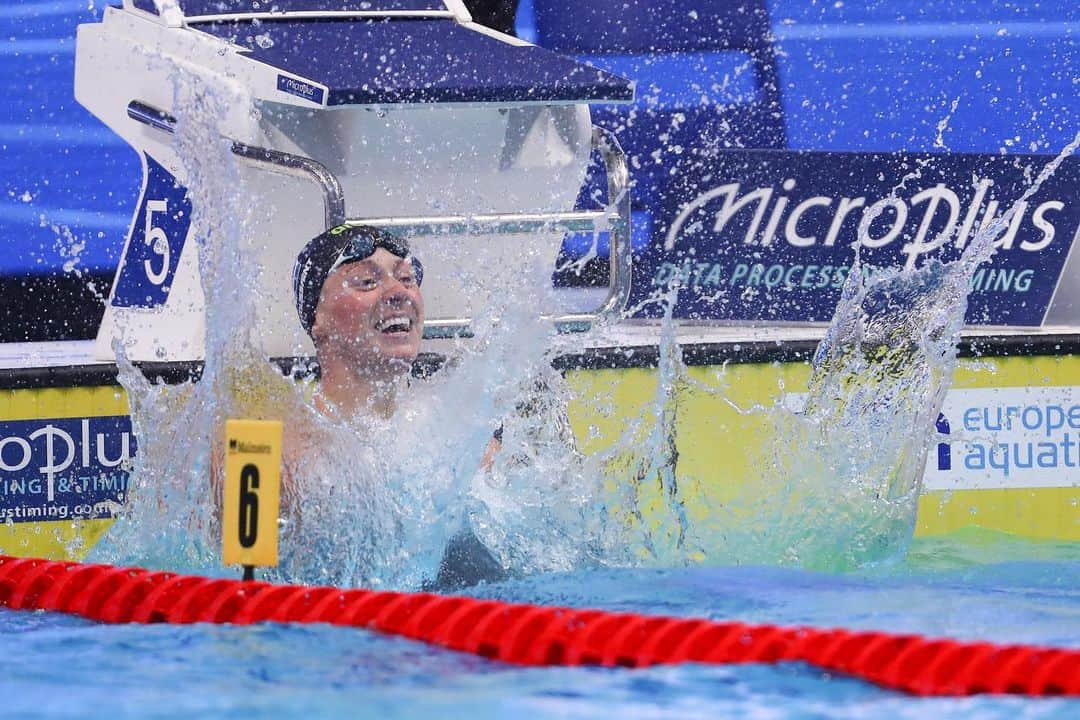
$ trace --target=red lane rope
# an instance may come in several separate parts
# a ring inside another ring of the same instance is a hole
[[[916,695],[960,695],[1002,693],[1035,696],[1080,696],[1080,650],[928,639],[915,635],[795,628],[528,605],[453,596],[281,585],[226,579],[213,579],[137,569],[0,556],[0,607],[60,611],[107,623],[198,623],[315,622],[361,627],[520,665],[592,665],[634,667],[683,662],[720,664],[802,662]]]

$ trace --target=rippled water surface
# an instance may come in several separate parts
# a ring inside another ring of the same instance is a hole
[[[0,610],[0,636],[5,656],[3,713],[16,717],[388,717],[740,717],[765,718],[862,717],[1080,718],[1080,701],[1012,698],[915,699],[801,665],[708,667],[692,665],[633,670],[578,668],[522,669],[369,632],[325,626],[103,626],[68,616]],[[762,567],[609,570],[535,576],[473,589],[473,594],[509,600],[768,623],[875,629],[961,638],[1080,647],[1080,547],[1074,544],[1035,544],[980,535],[916,541],[904,563],[842,575]]]

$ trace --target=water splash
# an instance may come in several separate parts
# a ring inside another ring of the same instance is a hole
[[[1013,216],[1080,144],[1080,135],[1048,163],[1024,193],[1007,211],[982,228],[956,261],[931,260],[916,270],[892,270],[865,278],[861,272],[852,272],[834,318],[816,356],[804,414],[787,419],[775,445],[770,473],[777,491],[800,499],[801,508],[789,507],[816,518],[803,532],[789,521],[758,537],[771,552],[785,552],[793,562],[811,567],[849,568],[896,557],[908,546],[914,526],[926,454],[936,435],[935,423],[956,368],[957,350],[975,270],[994,255],[996,241],[1010,225]],[[874,215],[868,214],[860,225],[860,238],[865,237]]]
[[[655,425],[631,425],[611,453],[608,471],[628,482],[617,503],[627,553],[610,553],[604,560],[609,563],[716,564],[784,564],[824,570],[845,570],[898,559],[911,541],[927,450],[935,439],[935,423],[956,367],[956,353],[974,274],[995,253],[995,244],[1027,201],[1080,144],[1080,135],[1051,160],[1006,212],[986,223],[958,259],[947,263],[934,259],[915,269],[895,268],[863,273],[858,252],[830,327],[816,354],[807,391],[769,408],[740,409],[741,414],[766,416],[771,435],[760,455],[749,458],[750,478],[725,478],[721,467],[709,478],[685,477],[679,471],[676,438],[680,397],[704,390],[724,401],[724,392],[695,386],[689,380],[668,320],[663,324]],[[729,482],[739,490],[724,504],[686,495],[690,488]],[[860,224],[859,238],[864,240],[877,213],[868,213]],[[688,523],[685,508],[693,503],[705,510]],[[894,195],[911,179],[909,175],[894,190]]]
[[[604,508],[606,513],[601,562],[611,565],[624,564],[662,566],[680,565],[702,559],[701,538],[687,514],[688,497],[679,476],[678,418],[681,399],[688,393],[686,369],[676,337],[673,313],[679,290],[678,283],[671,283],[657,299],[665,308],[661,327],[656,391],[651,402],[638,417],[632,418],[618,442],[610,449],[591,459],[592,473],[611,479],[610,498]]]
[[[596,494],[566,433],[568,424],[550,421],[564,408],[567,391],[545,351],[553,334],[550,324],[538,318],[535,308],[551,301],[514,273],[495,273],[478,263],[460,263],[479,305],[474,342],[458,348],[458,360],[429,379],[412,379],[393,418],[342,417],[317,411],[310,400],[316,382],[293,382],[267,360],[249,331],[263,297],[258,241],[253,239],[248,179],[216,125],[227,108],[253,105],[242,90],[187,69],[171,68],[178,110],[175,143],[194,210],[193,236],[198,239],[200,276],[206,303],[206,359],[199,381],[170,386],[149,381],[116,346],[121,383],[129,395],[135,432],[141,441],[127,507],[106,538],[91,553],[92,560],[220,574],[218,501],[223,465],[221,429],[227,417],[285,420],[280,566],[266,575],[273,580],[354,586],[416,588],[436,577],[449,539],[467,530],[480,537],[501,566],[512,574],[578,567],[591,544],[589,504]],[[480,466],[499,420],[503,417],[503,449],[489,469]],[[463,251],[469,244],[452,240],[439,249],[444,254]]]
[[[215,329],[209,338],[201,381],[173,386],[151,382],[125,358],[123,346],[116,344],[119,379],[128,394],[134,431],[140,440],[128,505],[104,542],[98,544],[90,556],[111,562],[137,562],[152,566],[206,570],[213,567],[218,556],[215,534],[217,509],[212,484],[215,432],[225,417],[239,411],[254,417],[254,388],[270,383],[269,372],[261,372],[242,328],[251,327],[253,297],[242,289],[254,285],[254,270],[239,242],[247,218],[240,199],[241,178],[228,141],[213,131],[215,119],[234,103],[246,101],[234,87],[222,86],[188,69],[174,68],[174,105],[179,112],[174,146],[183,163],[193,209],[192,226],[198,245],[203,294],[206,298],[207,327]],[[232,268],[232,276],[228,281],[214,268]],[[147,57],[147,63],[165,63],[161,58]]]
[[[842,569],[891,557],[910,539],[920,470],[952,369],[971,276],[993,251],[993,241],[1007,228],[1015,208],[985,227],[957,261],[882,273],[866,281],[856,265],[817,361],[803,414],[773,408],[776,434],[748,495],[696,522],[687,517],[689,486],[679,474],[677,432],[680,399],[689,387],[668,304],[661,337],[658,388],[650,410],[631,424],[615,451],[591,459],[577,455],[559,418],[569,392],[551,366],[550,329],[536,319],[537,295],[480,267],[474,270],[481,317],[476,345],[460,348],[461,361],[426,381],[412,383],[393,419],[328,417],[311,408],[308,386],[287,379],[262,356],[248,332],[260,296],[257,251],[249,239],[244,175],[215,126],[227,107],[252,105],[241,90],[216,88],[191,71],[176,69],[177,148],[192,196],[207,314],[206,362],[200,382],[174,386],[151,383],[116,350],[140,445],[129,506],[94,559],[211,572],[218,570],[216,483],[220,483],[220,428],[225,417],[285,418],[289,421],[281,564],[274,579],[330,584],[414,588],[436,575],[448,539],[468,526],[507,570],[522,573],[572,569],[590,561],[614,565],[755,562]],[[497,418],[504,418],[503,449],[489,471],[479,467]],[[1024,199],[1057,167],[1061,157],[1045,169]],[[871,216],[859,230],[865,239]]]

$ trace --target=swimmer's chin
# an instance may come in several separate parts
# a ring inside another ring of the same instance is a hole
[[[379,354],[376,358],[365,363],[357,363],[353,370],[357,379],[370,381],[374,380],[380,384],[394,385],[397,380],[410,374],[417,355],[416,353],[401,353],[399,354]]]
[[[388,358],[388,363],[391,368],[403,375],[407,375],[411,372],[417,353],[413,353],[410,355],[399,357],[392,357]]]

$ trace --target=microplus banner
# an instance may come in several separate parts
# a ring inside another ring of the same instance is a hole
[[[825,322],[831,319],[854,259],[860,221],[877,213],[859,249],[864,272],[887,267],[918,268],[930,258],[956,260],[977,235],[1017,202],[1051,158],[1047,156],[956,155],[795,152],[769,150],[732,150],[687,159],[677,172],[649,248],[635,257],[630,305],[637,318],[663,315],[663,303],[653,302],[675,278],[681,287],[673,314],[679,319],[747,321]],[[1032,197],[1021,203],[996,243],[996,255],[974,273],[966,320],[968,324],[1037,326],[1042,323],[1072,244],[1080,230],[1080,159],[1069,157]]]
[[[0,421],[0,522],[26,522],[108,518],[115,517],[125,502],[130,463],[136,448],[129,416],[118,416]]]

